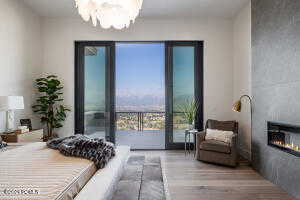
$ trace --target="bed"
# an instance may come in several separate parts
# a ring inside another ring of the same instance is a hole
[[[104,169],[97,170],[93,162],[85,159],[70,157],[65,157],[56,150],[48,148],[45,143],[33,143],[21,147],[0,153],[0,200],[62,200],[106,200],[111,199],[113,193],[122,174],[124,166],[129,155],[130,148],[125,146],[116,147],[116,155],[107,165]]]

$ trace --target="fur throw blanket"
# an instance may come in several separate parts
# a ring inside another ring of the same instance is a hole
[[[75,135],[69,137],[53,139],[53,140],[47,142],[47,146],[50,148],[59,150],[63,155],[67,156],[71,156],[84,158],[93,161],[98,169],[100,169],[104,168],[110,159],[115,156],[115,149],[113,144],[112,143],[106,142],[102,139],[97,139],[99,138],[92,139],[86,136],[82,135]]]

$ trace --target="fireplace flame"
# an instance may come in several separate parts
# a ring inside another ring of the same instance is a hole
[[[294,143],[288,144],[287,144],[281,141],[273,141],[273,144],[283,147],[297,151],[300,151],[300,146],[296,145],[292,144]]]

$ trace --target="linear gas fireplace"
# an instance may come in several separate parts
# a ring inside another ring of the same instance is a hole
[[[288,124],[285,124],[273,122],[268,122],[268,145],[281,150],[300,157],[300,126],[296,126]]]

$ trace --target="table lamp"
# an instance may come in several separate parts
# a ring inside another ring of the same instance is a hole
[[[23,96],[0,96],[0,111],[5,111],[7,112],[6,119],[6,132],[10,132],[14,131],[14,110],[19,110],[24,109],[24,103]]]

